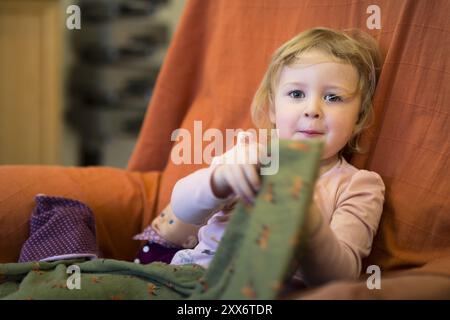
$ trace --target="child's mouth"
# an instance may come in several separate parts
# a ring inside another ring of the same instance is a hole
[[[296,134],[297,132],[300,136],[310,138],[315,137],[322,136],[324,133],[316,131],[297,131]]]

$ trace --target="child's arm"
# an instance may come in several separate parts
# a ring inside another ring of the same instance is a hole
[[[384,199],[384,184],[377,173],[362,170],[353,176],[352,180],[339,198],[329,226],[323,218],[319,208],[316,204],[311,206],[307,223],[307,229],[311,234],[306,251],[301,263],[300,270],[303,280],[309,285],[319,285],[332,280],[355,278],[360,276],[362,265],[361,260],[368,256],[371,250],[372,242],[377,230],[382,211]]]
[[[174,187],[172,192],[171,205],[174,212],[177,217],[184,222],[199,225],[205,223],[210,215],[233,201],[238,197],[243,199],[248,202],[252,202],[257,193],[260,186],[260,178],[258,174],[258,170],[257,159],[247,158],[246,155],[251,154],[247,148],[257,148],[257,145],[253,144],[234,148],[215,160],[225,160],[225,162],[216,161],[220,164],[212,164],[209,168],[201,169],[178,181]],[[244,159],[243,163],[232,163],[234,159],[240,159]],[[262,152],[260,147],[258,152]]]
[[[175,215],[182,221],[192,224],[201,225],[205,223],[210,215],[218,210],[224,205],[230,202],[235,196],[232,194],[224,198],[220,198],[215,195],[212,189],[211,182],[213,172],[216,167],[210,167],[198,170],[178,181],[173,188],[170,205]]]

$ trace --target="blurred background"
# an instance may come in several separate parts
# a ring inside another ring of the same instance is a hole
[[[186,0],[0,0],[0,164],[40,164],[74,166],[87,166],[98,165],[125,168],[135,144],[157,75],[162,64],[170,41],[178,22]],[[72,4],[80,7],[81,29],[69,29],[65,22],[74,23],[76,11],[66,11]]]

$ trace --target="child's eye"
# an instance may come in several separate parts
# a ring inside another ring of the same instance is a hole
[[[165,213],[161,213],[160,216],[163,217],[165,216]]]
[[[169,224],[173,224],[174,222],[174,220],[172,218],[170,221],[169,219]]]
[[[330,102],[342,102],[343,100],[340,96],[333,94],[329,94],[324,97],[325,101]]]
[[[295,99],[304,98],[305,96],[304,92],[300,90],[293,90],[288,93],[289,96]]]

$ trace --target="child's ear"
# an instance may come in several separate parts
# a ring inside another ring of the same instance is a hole
[[[191,235],[182,243],[182,247],[185,248],[194,248],[198,242],[197,237],[193,235]]]

